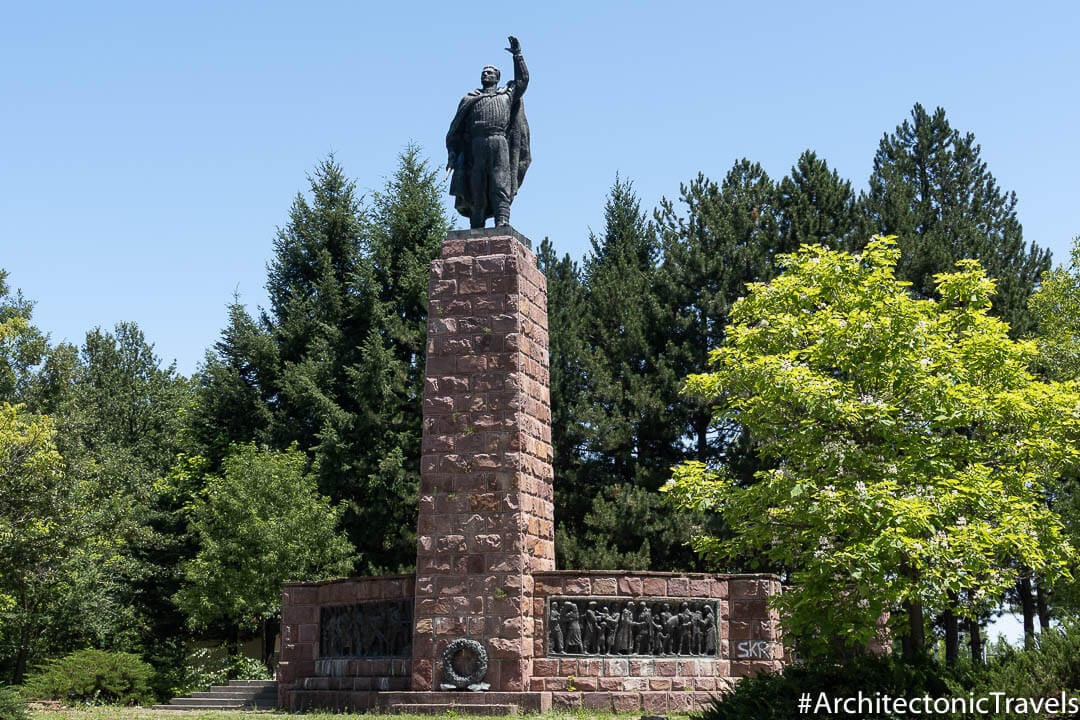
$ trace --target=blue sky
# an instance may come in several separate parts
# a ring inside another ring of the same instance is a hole
[[[7,3],[0,14],[0,265],[35,306],[35,321],[55,339],[79,342],[87,330],[135,320],[163,358],[190,374],[220,333],[234,292],[251,308],[266,304],[263,285],[273,237],[311,169],[332,151],[363,192],[380,188],[410,141],[441,167],[445,131],[460,96],[477,85],[480,67],[493,61],[510,74],[505,35],[518,35],[533,78],[526,101],[533,137],[533,165],[513,209],[512,224],[536,242],[548,235],[561,253],[584,257],[590,229],[602,229],[603,203],[617,173],[632,181],[647,209],[701,171],[718,181],[740,156],[760,162],[775,180],[784,176],[804,149],[813,149],[859,189],[865,188],[879,139],[907,117],[914,103],[944,107],[954,128],[974,133],[1001,188],[1017,192],[1025,237],[1065,260],[1072,237],[1080,234],[1080,96],[1078,92],[1080,5],[1074,3],[662,2],[427,3],[391,2],[103,2],[94,3]]]

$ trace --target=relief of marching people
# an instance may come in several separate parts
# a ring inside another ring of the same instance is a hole
[[[411,600],[389,600],[338,606],[321,607],[320,618],[321,633],[320,657],[345,657],[374,658],[391,657],[406,658],[411,656],[413,606]]]
[[[714,602],[644,601],[567,600],[563,598],[549,598],[548,627],[549,654],[602,655],[693,656],[715,656],[719,645],[719,635]]]

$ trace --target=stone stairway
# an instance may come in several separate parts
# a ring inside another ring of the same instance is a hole
[[[173,698],[168,705],[154,705],[154,709],[165,710],[245,709],[277,709],[277,682],[272,680],[233,680],[226,686],[213,686],[206,692],[196,692],[187,697]]]

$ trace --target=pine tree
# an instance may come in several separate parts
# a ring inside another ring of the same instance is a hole
[[[553,348],[553,406],[569,424],[555,431],[558,472],[571,469],[572,485],[560,474],[557,486],[558,529],[556,546],[561,566],[597,568],[677,568],[693,562],[686,550],[680,520],[661,508],[657,491],[678,457],[676,425],[670,420],[658,364],[659,310],[656,294],[657,239],[629,182],[617,179],[606,202],[604,235],[591,235],[592,250],[585,262],[580,284],[570,259],[555,264],[550,257],[545,262],[556,269],[554,291],[549,302],[553,314],[552,337],[565,333]]]
[[[273,425],[272,408],[277,387],[276,376],[278,371],[277,348],[270,333],[236,300],[228,307],[229,323],[212,349],[207,351],[202,367],[196,377],[195,403],[189,419],[189,439],[192,445],[188,450],[210,459],[216,469],[228,453],[231,444],[255,441],[262,444],[270,444]]]
[[[353,310],[354,356],[345,369],[345,385],[350,402],[342,404],[352,415],[336,414],[329,417],[316,454],[322,479],[328,485],[334,476],[353,479],[352,506],[346,519],[351,539],[366,556],[364,568],[369,572],[406,569],[414,563],[422,429],[422,406],[427,334],[428,285],[431,261],[437,257],[450,225],[443,206],[437,175],[420,156],[418,147],[408,146],[400,156],[397,170],[381,191],[374,193],[371,210],[366,214],[367,259],[353,278],[353,294],[365,300]],[[366,335],[358,334],[366,324]]]
[[[677,391],[686,377],[707,364],[709,351],[720,345],[725,336],[729,313],[734,301],[745,293],[747,283],[767,280],[775,274],[774,256],[789,249],[795,239],[782,239],[776,187],[760,165],[743,159],[736,162],[720,185],[700,174],[695,180],[679,189],[686,215],[679,215],[673,202],[665,198],[655,216],[663,237],[663,262],[660,272],[661,302],[666,311],[667,340],[661,363]],[[748,466],[741,473],[748,476],[753,469],[746,438],[736,427],[712,427],[709,408],[692,399],[675,394],[669,400],[676,406],[680,434],[693,449],[687,455],[703,462],[725,462]]]
[[[584,300],[584,289],[580,268],[568,254],[559,259],[550,240],[546,236],[539,246],[537,254],[538,265],[547,282],[550,373],[551,423],[554,475],[558,480],[555,486],[555,516],[557,521],[579,528],[583,521],[583,509],[591,503],[592,497],[582,472],[583,456],[588,427],[584,417],[584,409],[588,402],[587,378],[585,365],[588,348],[584,334],[582,309]]]
[[[415,557],[416,507],[420,460],[422,390],[425,365],[428,270],[449,228],[436,175],[419,156],[419,149],[410,146],[401,154],[395,175],[367,203],[357,195],[356,187],[332,157],[320,164],[309,180],[309,197],[299,194],[291,207],[288,224],[277,232],[267,285],[271,305],[256,322],[236,303],[230,309],[230,324],[203,367],[193,435],[198,453],[208,453],[211,471],[220,471],[220,463],[236,444],[255,441],[283,451],[294,443],[312,458],[320,491],[345,508],[341,521],[359,555],[357,571],[372,573],[409,568]]]
[[[1023,336],[1032,325],[1026,304],[1042,273],[1050,268],[1050,252],[1023,241],[1021,226],[1016,216],[1016,193],[1003,193],[980,156],[981,150],[972,133],[963,134],[951,127],[941,107],[931,115],[918,103],[907,120],[880,140],[866,202],[870,218],[879,233],[899,236],[903,255],[897,271],[920,297],[934,297],[934,274],[952,271],[957,260],[975,257],[998,284],[993,312],[1009,323],[1012,337]]]
[[[783,246],[791,250],[803,244],[817,243],[833,249],[851,248],[862,244],[859,236],[864,224],[857,198],[849,181],[841,179],[835,170],[830,170],[827,163],[808,149],[801,154],[790,175],[781,180],[778,187],[779,228]]]
[[[355,186],[332,156],[321,163],[309,179],[311,202],[300,193],[293,202],[287,225],[279,230],[274,243],[275,255],[268,269],[269,312],[263,312],[262,324],[272,333],[277,350],[274,437],[279,450],[295,442],[304,450],[315,448],[327,417],[341,411],[339,400],[344,394],[342,367],[348,364],[348,355],[368,333],[371,298],[352,293],[356,276],[364,274],[366,259],[362,254],[366,221]],[[338,499],[334,488],[322,488]]]

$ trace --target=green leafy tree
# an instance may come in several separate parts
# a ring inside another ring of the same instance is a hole
[[[8,273],[0,268],[0,399],[12,402],[25,401],[35,378],[35,371],[44,358],[48,349],[48,338],[32,324],[32,303],[24,299],[20,291],[12,294],[7,283]]]
[[[2,402],[0,406],[0,524],[0,664],[7,679],[16,683],[21,681],[32,659],[46,648],[43,633],[49,618],[41,611],[51,603],[53,593],[65,582],[61,567],[72,547],[78,541],[74,489],[63,471],[62,460],[55,446],[53,423],[45,417],[28,414],[23,406]]]
[[[1073,240],[1069,262],[1047,271],[1042,277],[1039,290],[1032,296],[1029,306],[1037,328],[1034,338],[1039,351],[1034,360],[1036,367],[1049,379],[1060,381],[1080,381],[1080,237]],[[1059,513],[1075,544],[1080,544],[1080,473],[1065,473],[1048,496],[1051,506]],[[1039,613],[1041,629],[1045,630],[1049,614],[1055,610],[1071,614],[1080,612],[1080,587],[1076,582],[1059,584],[1051,595],[1040,580],[1036,578],[1035,611]],[[1027,616],[1025,624],[1029,631],[1033,624],[1031,618]],[[1032,610],[1028,602],[1028,614]]]
[[[1016,216],[1016,193],[1003,193],[981,157],[981,150],[972,133],[962,134],[950,126],[941,107],[932,114],[916,103],[908,120],[882,138],[875,159],[865,204],[876,232],[900,236],[902,254],[897,270],[898,276],[912,283],[912,290],[921,297],[933,297],[936,273],[948,272],[958,259],[976,258],[998,284],[993,313],[1009,323],[1013,337],[1021,337],[1031,329],[1026,305],[1042,273],[1050,268],[1050,252],[1023,241],[1021,226]]]
[[[734,419],[752,435],[758,452],[773,465],[757,473],[756,482],[742,488],[723,467],[694,462],[680,466],[668,489],[681,505],[720,513],[731,530],[730,537],[698,537],[696,548],[713,559],[751,554],[791,569],[791,589],[779,600],[802,650],[811,654],[866,646],[883,612],[904,609],[906,648],[912,656],[925,649],[924,618],[945,610],[969,618],[998,603],[1024,566],[1051,579],[1066,576],[1076,557],[1059,519],[1042,501],[1043,490],[1077,460],[1078,396],[1073,387],[1040,382],[1027,369],[1035,344],[1009,340],[1006,324],[988,314],[994,286],[974,260],[959,261],[956,272],[937,276],[938,301],[913,299],[894,273],[901,254],[893,242],[876,238],[859,257],[810,246],[784,258],[785,272],[768,284],[757,284],[733,309],[727,339],[711,356],[712,372],[690,377],[687,390],[716,404],[719,421]]]
[[[174,598],[193,628],[226,627],[235,643],[241,627],[265,622],[279,612],[282,582],[321,579],[349,574],[353,560],[353,547],[337,527],[343,510],[319,493],[313,473],[309,472],[307,456],[295,447],[282,452],[265,449],[250,443],[235,446],[223,463],[222,473],[206,475],[204,487],[190,507],[190,528],[200,547],[195,557],[183,565],[184,585]],[[206,460],[189,458],[180,472],[202,473]]]
[[[96,329],[88,332],[81,349],[64,343],[51,350],[36,380],[35,402],[55,419],[57,445],[78,512],[78,540],[57,567],[64,580],[53,588],[50,601],[37,611],[48,627],[50,653],[90,646],[115,650],[153,653],[159,644],[182,633],[183,620],[169,599],[177,588],[177,564],[186,550],[183,539],[186,529],[171,521],[169,499],[162,494],[162,483],[179,451],[191,385],[170,366],[165,368],[135,323],[119,323],[112,332]]]
[[[1057,380],[1080,380],[1080,236],[1073,240],[1069,263],[1048,270],[1043,274],[1038,292],[1031,297],[1029,305],[1036,323],[1037,331],[1034,337],[1038,347],[1037,366],[1048,376]]]

